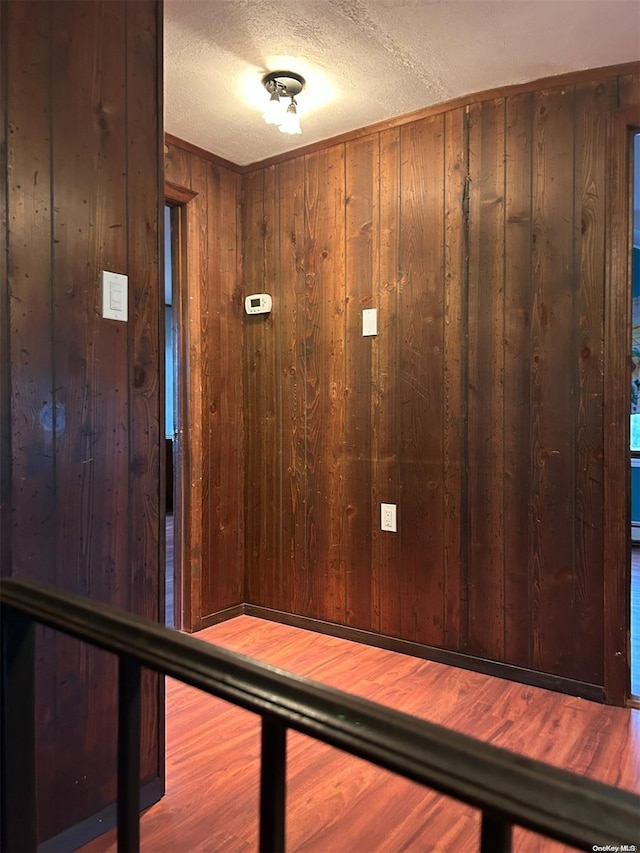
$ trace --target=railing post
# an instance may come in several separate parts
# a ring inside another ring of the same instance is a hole
[[[3,607],[0,617],[2,621],[2,656],[1,679],[2,710],[1,801],[2,827],[0,848],[7,853],[15,853],[37,849],[37,824],[35,746],[35,625],[30,618],[7,607]]]
[[[141,667],[137,661],[125,655],[120,655],[119,660],[118,727],[117,809],[117,841],[119,853],[135,853],[139,852],[140,768],[141,685]]]
[[[286,726],[277,719],[267,716],[262,716],[261,745],[260,808],[259,849],[260,853],[282,853],[285,848],[286,771]]]
[[[480,853],[511,853],[512,845],[512,826],[509,822],[495,816],[483,810],[482,815],[480,849]]]

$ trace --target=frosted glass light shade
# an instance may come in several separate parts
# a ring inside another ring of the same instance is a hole
[[[281,101],[277,93],[273,93],[262,116],[263,120],[268,124],[281,125],[285,117],[286,113],[284,104]]]
[[[280,124],[279,129],[281,132],[293,135],[302,133],[300,124],[295,105],[293,102],[288,108],[285,114],[284,118]]]

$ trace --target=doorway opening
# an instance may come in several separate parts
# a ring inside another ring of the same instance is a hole
[[[633,154],[632,161],[633,181],[632,256],[631,260],[632,292],[632,315],[631,348],[633,366],[631,390],[630,444],[631,482],[631,545],[630,638],[630,691],[632,699],[640,700],[640,132],[633,135]]]
[[[182,514],[180,505],[181,479],[179,437],[182,433],[180,426],[181,410],[177,393],[180,386],[180,319],[179,302],[180,270],[177,262],[180,254],[179,208],[166,203],[164,209],[165,259],[164,268],[163,307],[165,338],[165,409],[164,413],[166,493],[165,515],[166,535],[165,564],[165,624],[169,627],[182,629],[182,583],[180,543],[182,539],[180,527]]]
[[[166,203],[164,209],[165,251],[163,304],[165,336],[165,409],[164,418],[165,432],[166,486],[165,490],[166,501],[165,602],[165,624],[169,627],[174,627],[174,474],[174,439],[176,432],[174,400],[174,340],[172,276],[172,247],[171,208]]]

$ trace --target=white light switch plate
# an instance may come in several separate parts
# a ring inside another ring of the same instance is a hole
[[[362,336],[373,336],[377,335],[377,308],[365,309],[362,312]]]
[[[128,276],[107,271],[102,271],[102,316],[105,318],[118,320],[127,322],[128,317]]]

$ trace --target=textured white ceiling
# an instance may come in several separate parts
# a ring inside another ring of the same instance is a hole
[[[280,0],[165,0],[165,131],[239,164],[243,165],[461,95],[571,71],[632,61],[640,58],[640,0]],[[291,70],[304,75],[308,84],[297,100],[303,135],[290,137],[260,120],[267,96],[261,84],[262,75],[273,70]]]

